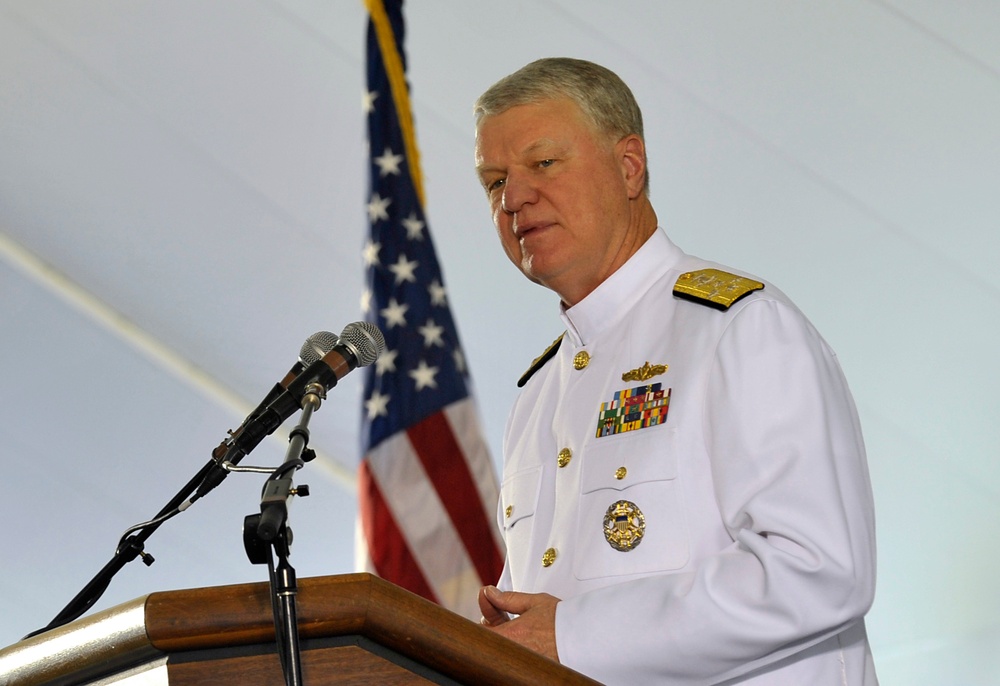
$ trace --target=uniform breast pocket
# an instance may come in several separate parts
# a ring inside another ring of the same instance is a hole
[[[678,459],[675,429],[663,427],[643,429],[632,436],[618,436],[595,439],[587,449],[583,464],[576,544],[580,546],[574,565],[575,576],[580,580],[678,570],[686,565],[689,557],[688,530],[683,504],[683,495],[678,478]]]

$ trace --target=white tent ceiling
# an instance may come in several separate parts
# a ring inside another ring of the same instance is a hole
[[[592,59],[617,70],[633,87],[646,116],[655,205],[669,234],[687,251],[763,275],[795,298],[840,354],[865,425],[879,516],[881,585],[868,624],[884,684],[998,684],[1000,635],[1000,470],[996,391],[1000,384],[1000,271],[1000,5],[988,1],[944,3],[927,0],[792,2],[513,0],[501,4],[437,0],[406,7],[409,73],[428,196],[428,212],[494,456],[519,373],[560,331],[554,296],[525,282],[500,254],[472,168],[471,102],[491,82],[538,56],[563,54]],[[0,0],[0,447],[6,475],[0,513],[6,530],[0,600],[0,646],[47,623],[110,558],[122,530],[153,515],[204,463],[217,443],[288,369],[307,335],[359,319],[366,192],[363,115],[365,10],[356,0],[91,0]],[[103,608],[154,590],[264,580],[267,572],[246,562],[240,536],[242,517],[257,510],[261,478],[235,476],[148,541],[157,564],[126,566],[98,605]],[[351,571],[361,374],[346,378],[314,418],[312,444],[322,456],[296,477],[314,491],[291,510],[296,539],[292,560],[301,577]],[[268,440],[248,461],[277,464],[285,453],[282,440]]]

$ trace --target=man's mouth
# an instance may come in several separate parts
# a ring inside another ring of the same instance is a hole
[[[550,225],[543,222],[533,222],[515,226],[515,235],[520,240],[532,233],[545,228]]]

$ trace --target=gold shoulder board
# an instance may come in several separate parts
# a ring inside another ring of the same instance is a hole
[[[764,283],[716,269],[703,269],[682,274],[674,285],[673,294],[678,297],[696,302],[725,311],[734,303],[754,291],[764,289]]]
[[[535,372],[543,366],[550,359],[556,354],[562,341],[564,334],[561,334],[542,354],[534,360],[529,368],[520,378],[516,384],[519,388],[524,386]]]

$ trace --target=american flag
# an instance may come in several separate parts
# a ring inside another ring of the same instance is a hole
[[[367,320],[378,325],[386,337],[386,350],[366,375],[362,416],[364,458],[359,471],[360,523],[358,561],[361,567],[469,618],[478,619],[477,588],[497,581],[503,565],[502,545],[494,522],[498,492],[496,478],[469,389],[469,377],[425,215],[421,179],[405,73],[401,0],[366,0],[369,12],[366,110],[368,119],[371,184],[367,210],[371,233],[363,252],[367,281],[361,307]]]

